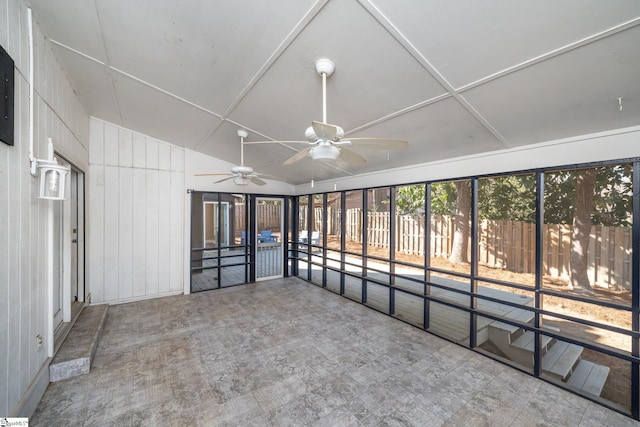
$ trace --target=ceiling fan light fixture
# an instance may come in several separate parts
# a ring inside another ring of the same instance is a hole
[[[312,148],[309,152],[310,157],[314,160],[327,162],[331,161],[335,161],[340,154],[340,149],[334,146],[328,144],[326,145],[319,145]]]
[[[250,182],[250,178],[243,176],[234,176],[233,179],[234,184],[242,186],[245,186],[249,184]]]

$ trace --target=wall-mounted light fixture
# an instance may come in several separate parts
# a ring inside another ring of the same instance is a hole
[[[53,143],[50,137],[48,143],[48,160],[31,158],[31,175],[36,176],[40,171],[40,181],[38,198],[50,200],[65,200],[66,176],[70,172],[70,168],[58,164],[57,160],[54,155]]]

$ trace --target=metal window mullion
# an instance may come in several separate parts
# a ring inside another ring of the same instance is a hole
[[[194,225],[193,216],[193,197],[194,191],[186,190],[189,195],[189,214],[190,224],[189,247],[190,254],[189,261],[189,266],[190,270],[189,279],[189,291],[193,294],[193,273],[192,269],[193,261],[193,229]]]
[[[632,186],[633,190],[632,247],[632,315],[632,330],[635,332],[640,332],[640,161],[633,162],[633,171]],[[636,420],[640,419],[640,367],[638,363],[632,363],[631,370],[631,409],[632,415]],[[640,338],[632,338],[632,354],[635,358],[640,356]]]
[[[249,282],[253,283],[256,279],[256,246],[254,243],[256,240],[256,230],[257,226],[256,222],[257,210],[257,204],[256,195],[251,194],[248,201],[250,208],[247,210],[250,211],[249,218],[249,229],[246,240],[249,244],[250,252]]]
[[[298,210],[299,202],[299,195],[291,198],[291,210],[292,214],[291,223],[291,238],[292,236],[291,245],[292,266],[291,271],[293,277],[298,277],[299,271],[298,259],[299,255],[298,248],[298,241],[299,231],[298,226],[299,216],[299,208]]]
[[[389,314],[394,316],[395,310],[395,293],[394,289],[395,281],[395,245],[396,229],[395,231],[396,223],[395,217],[396,209],[396,186],[390,186],[389,191],[389,268]]]
[[[218,288],[222,288],[221,278],[222,280],[222,274],[221,245],[222,240],[221,236],[222,220],[221,222],[222,215],[221,194],[217,193],[217,231],[216,246],[217,244],[216,253],[216,260],[218,267],[217,272]]]
[[[543,280],[543,261],[544,205],[544,173],[539,171],[536,175],[536,207],[535,252],[535,289],[534,300],[535,308],[541,310],[543,307],[542,290]],[[542,370],[542,365],[541,361],[542,355],[541,349],[542,341],[541,335],[535,331],[534,360],[533,372],[535,377],[540,377]],[[534,315],[534,324],[537,329],[541,328],[542,324],[542,316],[537,310]]]
[[[282,250],[283,252],[281,259],[282,265],[283,277],[289,277],[288,262],[289,264],[289,238],[288,240],[289,232],[290,210],[290,197],[284,197],[283,200],[283,229],[282,229],[280,241],[283,246]]]
[[[424,279],[425,283],[424,288],[424,295],[426,296],[430,295],[430,285],[428,284],[430,280],[430,269],[429,271],[431,254],[430,255],[431,243],[431,194],[432,184],[427,182],[425,189],[424,212],[424,250],[423,248],[424,256]],[[429,329],[430,307],[430,301],[428,298],[424,298],[423,315],[423,329]]]
[[[324,193],[322,203],[323,207],[322,222],[322,278],[322,286],[324,289],[327,285],[327,273],[326,269],[327,263],[327,238],[328,216],[328,197],[327,193]]]
[[[477,298],[474,296],[477,294],[478,258],[478,241],[477,237],[478,207],[478,179],[476,178],[470,181],[471,189],[471,228],[470,233],[471,237],[470,258],[471,277],[470,284],[470,291],[472,295],[470,298],[470,308],[472,312],[470,316],[470,338],[469,347],[474,349],[477,345],[477,316],[474,312],[477,308]]]
[[[346,256],[345,252],[346,248],[346,193],[347,192],[343,191],[340,197],[341,202],[340,207],[340,222],[341,220],[340,229],[341,234],[340,245],[340,269],[341,271],[340,276],[340,295],[344,295],[345,291],[345,277],[344,273],[345,267]]]
[[[308,263],[307,274],[307,280],[310,281],[312,280],[312,253],[313,249],[312,246],[313,224],[315,218],[314,205],[313,201],[315,196],[312,194],[308,195],[307,206],[308,206],[307,225],[307,259]]]
[[[367,301],[367,261],[368,235],[368,190],[362,190],[362,240],[361,258],[362,268],[362,302],[364,305]]]

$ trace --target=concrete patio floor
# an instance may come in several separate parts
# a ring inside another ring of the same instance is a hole
[[[183,296],[176,296],[112,306],[90,374],[51,384],[29,424],[35,426],[114,425],[216,425],[289,426],[429,425],[596,426],[639,425],[633,420],[559,388],[301,280],[286,278]]]

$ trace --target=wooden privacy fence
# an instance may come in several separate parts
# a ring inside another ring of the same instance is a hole
[[[270,230],[280,230],[281,222],[281,205],[269,204],[258,204],[257,207],[259,222],[258,222],[260,230],[257,231],[272,229]],[[235,205],[235,216],[234,220],[235,226],[235,230],[244,230],[245,212],[245,205]]]
[[[535,274],[535,224],[516,221],[500,221],[482,220],[478,227],[478,258],[479,264],[494,268],[498,268],[520,273]],[[601,286],[631,290],[631,228],[623,227],[591,226],[588,254],[588,274],[591,283]],[[543,224],[543,275],[568,280],[570,275],[570,256],[572,227],[568,225]],[[395,223],[395,252],[424,256],[425,216],[397,215]],[[448,216],[432,216],[430,226],[430,252],[432,257],[446,257],[450,255],[454,236],[453,218]],[[388,248],[390,244],[390,214],[386,212],[368,212],[367,237],[369,246]],[[345,214],[347,237],[358,242],[362,242],[362,212],[358,209],[349,209]]]

